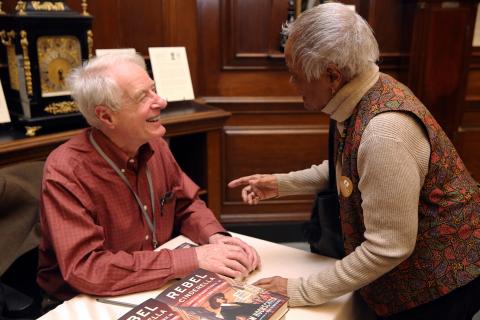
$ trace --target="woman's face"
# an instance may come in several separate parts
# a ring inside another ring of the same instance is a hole
[[[227,299],[225,297],[219,296],[221,297],[216,298],[216,302],[220,304],[222,304],[227,303]]]
[[[329,68],[317,79],[309,81],[308,82],[303,72],[299,66],[293,64],[291,52],[291,44],[288,40],[285,47],[285,59],[290,75],[290,81],[296,89],[303,99],[305,108],[312,111],[317,110],[321,110],[325,107],[332,97],[337,87],[334,80],[335,80],[332,76],[332,71],[337,72]]]

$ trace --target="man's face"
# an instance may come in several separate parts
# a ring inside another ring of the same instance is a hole
[[[114,76],[120,88],[124,93],[122,100],[122,106],[121,110],[113,114],[116,134],[126,140],[132,147],[137,148],[152,139],[162,137],[165,133],[165,129],[160,121],[160,114],[167,104],[165,100],[161,98],[156,94],[153,80],[148,75],[144,69],[137,65],[132,63],[125,63],[115,69]]]
[[[296,89],[303,99],[305,108],[312,111],[321,110],[327,105],[332,96],[332,89],[331,82],[326,73],[322,74],[319,79],[312,80],[308,82],[303,72],[299,66],[293,64],[292,55],[291,41],[288,39],[285,48],[285,59],[290,75],[290,81]]]

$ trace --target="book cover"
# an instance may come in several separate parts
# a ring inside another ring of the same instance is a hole
[[[288,297],[269,291],[263,289],[259,287],[234,280],[203,269],[197,269],[197,270],[170,286],[155,298],[168,305],[181,316],[191,320],[201,320],[205,319],[214,320],[222,319],[229,320],[273,320],[280,319],[287,310]]]
[[[189,318],[184,318],[179,315],[174,311],[167,305],[159,300],[153,299],[148,299],[135,307],[123,315],[117,320],[180,320],[187,319]]]
[[[199,245],[192,243],[188,242],[184,242],[180,244],[174,249],[187,248],[199,247],[197,246]]]

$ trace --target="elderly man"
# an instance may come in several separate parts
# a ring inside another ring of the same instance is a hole
[[[276,277],[260,280],[258,285],[289,294],[291,306],[320,304],[358,288],[363,298],[379,316],[389,319],[470,319],[480,306],[480,190],[465,168],[454,147],[427,109],[412,93],[409,89],[388,75],[380,73],[376,64],[379,54],[378,45],[368,24],[356,13],[340,3],[326,3],[305,12],[286,29],[289,37],[284,51],[292,82],[302,96],[308,110],[321,110],[337,122],[336,178],[339,189],[340,215],[346,256],[329,269],[305,278],[291,279]],[[272,197],[321,191],[328,186],[328,162],[308,169],[285,174],[248,176],[232,181],[230,187],[243,186],[242,195],[245,202],[252,204]]]
[[[68,299],[78,293],[107,296],[125,294],[159,288],[168,280],[184,276],[199,267],[232,277],[244,276],[257,267],[259,260],[255,250],[239,239],[228,236],[213,214],[198,197],[199,188],[182,172],[162,137],[166,131],[161,122],[161,113],[167,102],[156,94],[153,81],[146,72],[143,59],[140,55],[117,54],[97,57],[71,73],[69,82],[72,94],[81,112],[91,126],[52,152],[46,161],[42,186],[41,207],[42,240],[40,246],[39,271],[37,281],[47,294],[61,300]],[[171,238],[174,228],[201,245],[200,247],[153,251],[157,247]]]

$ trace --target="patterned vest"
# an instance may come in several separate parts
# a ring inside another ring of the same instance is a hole
[[[379,113],[391,111],[407,112],[420,120],[426,130],[431,147],[428,173],[420,193],[418,212],[418,234],[415,248],[411,256],[395,268],[375,281],[360,290],[362,296],[378,315],[387,316],[431,301],[457,288],[466,284],[480,275],[480,191],[476,183],[467,172],[452,143],[426,108],[413,94],[409,89],[388,75],[380,74],[379,80],[365,95],[356,107],[351,117],[346,123],[346,135],[343,147],[342,175],[350,178],[353,183],[353,192],[347,199],[340,194],[340,211],[346,255],[350,253],[365,240],[363,236],[365,229],[361,204],[361,195],[358,188],[359,178],[357,167],[357,154],[363,132],[371,119]]]

